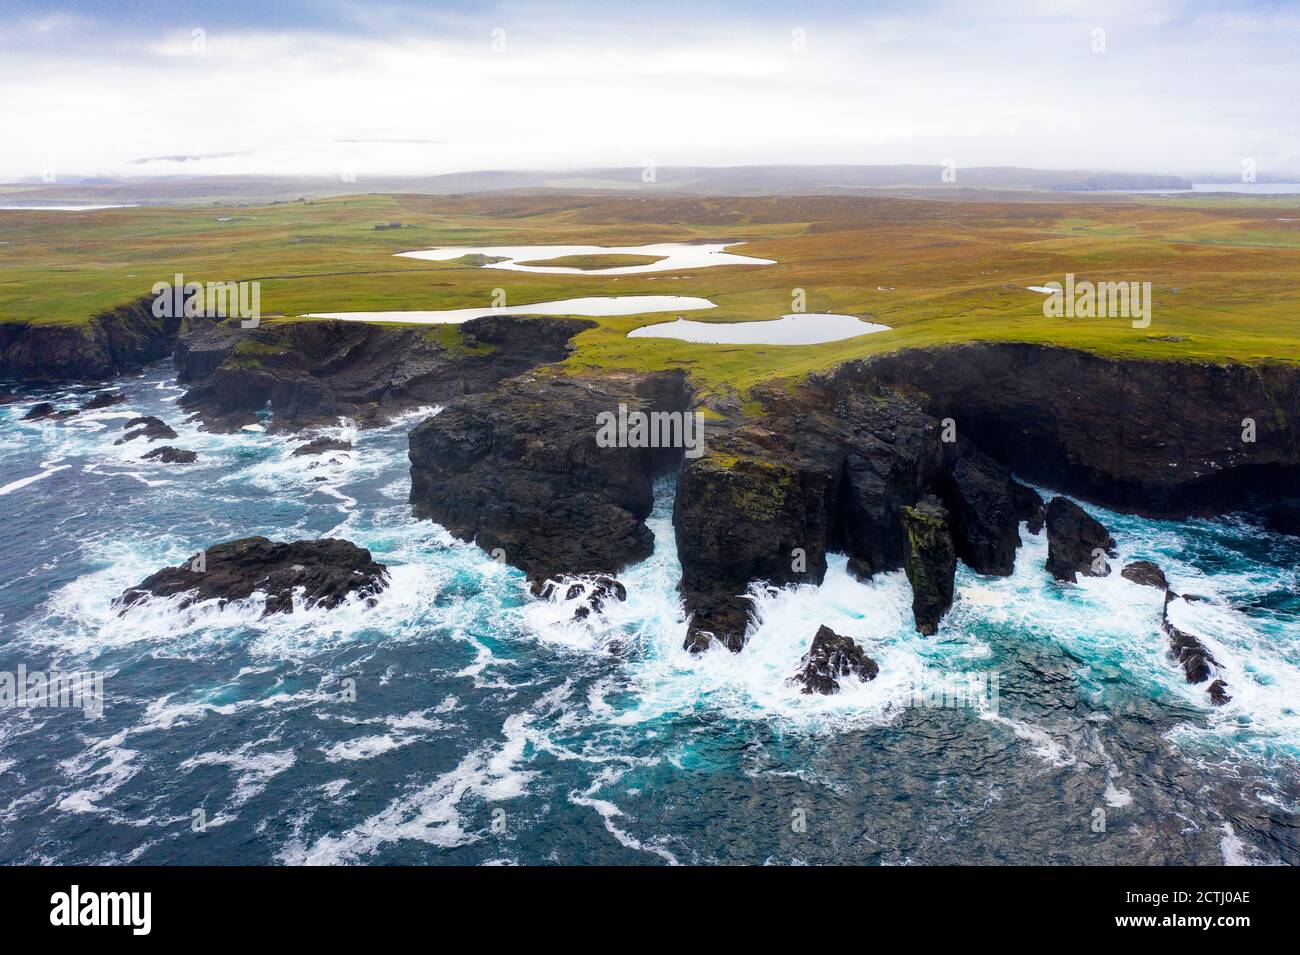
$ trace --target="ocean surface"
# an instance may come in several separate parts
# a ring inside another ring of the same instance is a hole
[[[986,578],[959,569],[959,601],[935,638],[912,632],[909,587],[900,572],[859,584],[835,557],[823,586],[753,591],[758,623],[744,652],[687,656],[671,522],[672,480],[657,486],[654,556],[622,574],[629,595],[591,623],[571,622],[573,605],[530,599],[522,574],[409,514],[406,432],[433,407],[374,430],[326,429],[355,441],[354,452],[293,458],[298,441],[259,430],[213,435],[184,420],[170,364],[122,382],[130,403],[58,422],[20,422],[35,400],[83,401],[89,390],[37,392],[0,411],[0,669],[104,671],[104,710],[0,708],[0,863],[310,864],[1025,863],[1296,864],[1300,790],[1300,544],[1237,520],[1157,523],[1089,507],[1119,540],[1121,560],[1156,559],[1176,590],[1210,598],[1179,609],[1179,625],[1200,635],[1225,668],[1233,702],[1216,710],[1167,658],[1159,592],[1111,577],[1058,586],[1043,571],[1046,541],[1027,533],[1011,578]],[[120,616],[110,603],[122,590],[207,545],[255,533],[281,540],[338,535],[368,548],[391,569],[391,586],[376,603],[260,618],[260,603],[181,610],[159,599]],[[787,681],[820,623],[857,639],[880,665],[880,678],[830,697],[804,697]],[[162,416],[201,459],[187,468],[142,462],[143,442],[114,446],[124,420],[138,413]],[[983,694],[934,693],[935,686],[993,687]]]

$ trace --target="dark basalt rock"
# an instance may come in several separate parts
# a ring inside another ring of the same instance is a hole
[[[1188,683],[1203,683],[1211,674],[1211,667],[1218,663],[1196,637],[1178,629],[1170,624],[1165,624],[1165,630],[1169,638],[1171,655],[1183,668]]]
[[[463,397],[412,429],[409,438],[412,482],[411,501],[417,516],[433,519],[461,539],[472,540],[490,553],[501,547],[508,562],[524,570],[537,590],[549,579],[586,574],[612,574],[652,553],[653,535],[643,522],[653,507],[653,477],[675,468],[683,449],[598,447],[598,415],[626,405],[630,411],[685,411],[689,397],[684,376],[676,372],[653,374],[609,373],[597,376],[525,376],[509,381],[492,393]]]
[[[804,694],[834,694],[839,692],[839,678],[853,676],[865,682],[875,679],[879,671],[878,664],[873,660],[850,638],[839,635],[823,624],[818,630],[807,653],[802,658],[799,669],[789,682],[802,685]]]
[[[298,447],[293,451],[292,456],[307,456],[320,454],[332,451],[351,451],[353,447],[352,443],[346,440],[323,437],[311,441]]]
[[[57,409],[52,403],[46,402],[40,402],[32,407],[23,417],[23,421],[32,420],[40,420],[52,417],[57,413]]]
[[[587,619],[592,612],[599,613],[603,610],[607,602],[612,599],[620,602],[626,600],[627,593],[624,585],[612,577],[601,575],[592,580],[589,593],[587,584],[577,583],[570,586],[566,592],[565,599],[572,600],[585,594],[585,602],[575,609],[573,619]],[[548,582],[549,590],[546,595],[553,591],[553,585]]]
[[[127,400],[126,396],[120,392],[104,391],[94,395],[82,405],[80,410],[85,411],[97,410],[123,403]]]
[[[1012,574],[1016,549],[1020,546],[1019,525],[1022,519],[1034,522],[1034,515],[1042,511],[1042,503],[1036,492],[1013,481],[1008,470],[974,448],[965,448],[949,473],[944,486],[944,500],[951,518],[952,536],[960,559],[978,573],[1005,576]]]
[[[1165,574],[1158,565],[1150,561],[1140,560],[1126,565],[1121,572],[1121,576],[1137,584],[1154,587],[1167,591],[1169,587]]]
[[[861,360],[879,383],[914,392],[926,411],[938,418],[953,417],[960,433],[987,453],[1030,480],[1115,509],[1157,517],[1221,514],[1250,503],[1252,494],[1265,501],[1294,496],[1300,480],[1300,371],[1290,363],[1221,363],[1112,358],[1070,348],[1029,344],[989,342],[900,351]],[[1250,417],[1258,428],[1255,442],[1242,441],[1242,421]]]
[[[1220,666],[1213,656],[1197,637],[1179,629],[1168,621],[1168,606],[1175,598],[1173,594],[1167,591],[1162,614],[1161,626],[1169,638],[1170,650],[1170,657],[1182,667],[1188,683],[1200,683],[1210,678],[1212,672],[1211,668]]]
[[[245,599],[256,591],[267,595],[265,614],[293,612],[293,595],[301,588],[303,601],[309,606],[333,608],[354,594],[372,598],[387,586],[386,567],[372,560],[370,552],[342,539],[307,540],[280,544],[263,537],[251,537],[217,544],[179,566],[160,570],[118,597],[119,613],[150,596],[163,597],[182,595],[181,608],[213,598],[224,602]]]
[[[1110,565],[1102,559],[1103,568],[1094,571],[1093,564],[1098,551],[1109,557],[1116,557],[1115,542],[1104,526],[1090,516],[1074,502],[1059,496],[1052,499],[1047,508],[1045,522],[1048,538],[1048,555],[1046,568],[1057,580],[1074,583],[1079,573],[1088,576],[1107,576],[1110,572]]]
[[[191,450],[177,448],[170,446],[164,446],[149,451],[141,457],[145,460],[156,460],[162,463],[173,464],[185,464],[194,463],[198,457],[197,453]]]
[[[596,324],[587,320],[491,315],[454,326],[394,327],[339,321],[264,322],[255,329],[242,329],[238,322],[197,321],[177,344],[178,379],[191,387],[180,404],[201,414],[209,428],[236,431],[266,408],[272,412],[270,427],[277,431],[333,424],[346,415],[363,424],[377,423],[398,412],[491,390],[501,381],[566,357],[572,336]]]
[[[148,363],[168,357],[172,353],[181,319],[155,317],[152,311],[154,299],[151,295],[97,314],[80,323],[43,323],[24,321],[0,321],[0,378],[32,382],[47,381],[85,381],[102,380],[125,372],[138,370]]]
[[[939,622],[952,605],[957,557],[945,510],[935,498],[927,498],[915,506],[902,508],[903,522],[909,545],[905,571],[913,591],[912,607],[917,631],[923,635],[932,635],[937,632]]]
[[[173,439],[178,437],[177,433],[162,420],[154,416],[141,416],[129,420],[122,427],[129,432],[125,436],[115,441],[116,446],[143,437],[150,442],[162,439]]]
[[[1227,692],[1227,684],[1221,679],[1217,679],[1209,686],[1208,691],[1212,704],[1216,706],[1224,705],[1233,699]]]
[[[1041,532],[1045,519],[1045,505],[1040,495],[1032,489],[1014,480],[1010,480],[1013,505],[1018,520],[1026,522],[1028,533],[1036,535]]]
[[[673,520],[683,572],[681,590],[691,621],[685,646],[696,653],[716,639],[735,651],[742,647],[750,609],[744,595],[752,581],[765,581],[775,585],[822,582],[828,551],[847,553],[852,572],[862,577],[902,568],[908,551],[901,510],[936,487],[948,457],[957,449],[940,441],[939,424],[896,393],[882,390],[841,370],[813,377],[796,389],[754,389],[768,411],[764,417],[710,437],[706,455],[687,462],[679,477]]]

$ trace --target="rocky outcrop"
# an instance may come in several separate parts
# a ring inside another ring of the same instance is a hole
[[[839,679],[852,676],[864,682],[874,680],[879,672],[878,664],[873,660],[850,638],[839,635],[825,625],[819,627],[810,647],[801,660],[799,669],[789,682],[801,685],[803,694],[819,694],[828,695],[838,693],[840,688]]]
[[[129,420],[122,427],[128,431],[126,435],[114,442],[118,445],[126,443],[142,437],[151,442],[164,439],[173,439],[178,437],[178,433],[163,421],[155,416],[140,416]]]
[[[410,499],[417,516],[433,519],[460,538],[473,541],[524,571],[537,589],[548,579],[585,574],[612,574],[652,553],[653,535],[644,523],[653,505],[653,477],[676,468],[683,448],[600,447],[598,415],[618,412],[621,404],[630,411],[684,412],[690,399],[684,376],[679,373],[646,374],[610,373],[596,376],[521,376],[495,391],[454,400],[439,414],[414,427],[409,436],[412,484]]]
[[[458,325],[394,327],[371,323],[324,320],[263,323],[254,329],[242,329],[238,322],[200,321],[182,335],[177,347],[178,378],[190,387],[180,404],[201,414],[210,428],[234,430],[254,420],[256,413],[269,409],[271,429],[288,430],[333,423],[346,416],[366,425],[403,410],[487,391],[503,380],[565,357],[571,337],[595,324],[585,320],[491,315]]]
[[[564,598],[567,602],[581,599],[581,603],[574,609],[573,620],[588,619],[592,613],[601,613],[609,601],[614,600],[621,602],[626,600],[627,594],[626,587],[616,579],[603,575],[597,575],[593,580],[572,583],[566,589]],[[540,595],[544,598],[549,598],[554,591],[555,584],[548,582]]]
[[[33,383],[81,380],[102,380],[125,372],[138,370],[148,363],[168,357],[172,353],[180,324],[180,319],[160,318],[153,315],[153,296],[145,296],[133,302],[101,312],[80,323],[13,321],[0,322],[0,377]]]
[[[1037,493],[1013,480],[1008,470],[973,447],[965,447],[944,482],[943,498],[951,517],[952,533],[958,557],[978,573],[1002,576],[1010,575],[1013,569],[1016,549],[1020,546],[1019,523],[1029,521],[1031,534],[1041,525],[1042,502]]]
[[[1208,687],[1208,692],[1212,705],[1221,706],[1231,702],[1232,698],[1227,692],[1227,684],[1221,679],[1217,679]]]
[[[1165,574],[1158,565],[1150,561],[1142,560],[1128,563],[1121,571],[1121,576],[1137,584],[1154,587],[1168,592],[1169,585]]]
[[[275,543],[263,537],[250,537],[214,545],[180,565],[158,571],[118,597],[117,605],[120,612],[150,597],[179,597],[180,608],[215,598],[222,603],[244,599],[255,593],[266,594],[264,615],[293,612],[295,594],[308,607],[333,608],[354,595],[371,599],[387,586],[387,568],[373,560],[369,551],[342,539],[307,540],[288,543]]]
[[[1173,625],[1169,620],[1168,611],[1170,604],[1179,598],[1170,591],[1166,591],[1162,613],[1161,626],[1168,638],[1170,658],[1181,667],[1188,683],[1201,683],[1209,679],[1221,666],[1199,638]],[[1227,683],[1222,679],[1216,679],[1207,689],[1212,705],[1224,705],[1232,699],[1227,692]]]
[[[187,464],[194,463],[198,457],[197,453],[191,450],[177,448],[170,446],[164,446],[150,451],[141,456],[143,460],[152,460],[168,464]]]
[[[951,607],[954,594],[954,578],[957,560],[952,534],[949,529],[947,512],[935,498],[927,498],[915,506],[902,508],[903,524],[908,541],[908,552],[904,569],[913,591],[912,608],[917,631],[926,636],[935,634],[941,619]]]
[[[27,421],[48,419],[55,416],[58,410],[55,405],[49,402],[40,402],[35,405],[23,416],[22,420]]]
[[[311,456],[336,451],[351,451],[353,447],[352,443],[346,440],[321,437],[308,442],[298,447],[292,452],[292,456]]]
[[[779,585],[822,582],[828,552],[846,552],[853,570],[863,576],[902,568],[908,551],[901,510],[938,486],[945,464],[957,450],[941,441],[937,423],[900,395],[838,370],[791,389],[755,389],[767,412],[762,418],[710,437],[707,454],[686,463],[679,478],[673,519],[683,574],[681,590],[691,621],[685,646],[696,653],[716,639],[735,651],[743,645],[749,607],[744,595],[753,580]]]
[[[1035,535],[1039,534],[1044,526],[1045,518],[1045,505],[1040,495],[1032,489],[1012,479],[1010,487],[1013,507],[1019,520],[1025,522],[1029,533]]]
[[[957,432],[1024,477],[1112,508],[1160,517],[1215,514],[1242,507],[1252,494],[1267,500],[1293,495],[1300,478],[1300,368],[1287,364],[1233,364],[1110,358],[1068,348],[1016,343],[978,343],[889,353],[860,362],[877,381],[914,393],[933,416],[952,419]]]
[[[1104,557],[1116,557],[1115,542],[1106,528],[1069,499],[1057,496],[1047,505],[1045,522],[1048,542],[1047,570],[1058,580],[1073,583],[1077,581],[1077,574],[1088,576],[1107,576],[1111,569]]]
[[[108,391],[103,391],[95,394],[80,407],[80,411],[92,411],[114,406],[123,403],[127,400],[126,396],[120,392]]]

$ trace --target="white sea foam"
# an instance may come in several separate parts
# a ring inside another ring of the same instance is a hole
[[[576,650],[605,652],[620,647],[627,657],[627,675],[636,703],[611,718],[618,725],[649,723],[666,714],[689,712],[704,705],[737,720],[776,719],[812,728],[889,723],[914,702],[917,686],[929,686],[953,670],[967,670],[986,655],[989,648],[955,630],[927,640],[915,633],[910,607],[911,591],[902,572],[882,574],[866,584],[848,574],[844,555],[831,555],[824,583],[779,589],[755,587],[749,591],[756,621],[740,654],[717,646],[696,657],[682,649],[688,626],[676,588],[680,573],[667,498],[672,489],[663,483],[658,487],[659,505],[648,523],[656,536],[654,555],[618,576],[629,592],[626,602],[607,600],[603,612],[575,622],[572,613],[581,600],[563,601],[563,586],[551,601],[533,601],[524,609],[524,621],[539,639]],[[858,641],[881,668],[874,682],[843,678],[840,693],[829,696],[804,694],[790,681],[817,630],[823,624]]]
[[[231,808],[236,808],[245,804],[263,791],[271,778],[290,769],[295,764],[295,756],[292,749],[256,752],[257,743],[248,743],[232,751],[226,752],[217,751],[201,753],[182,762],[178,768],[183,772],[189,772],[200,766],[226,766],[237,776],[235,788],[230,801]]]
[[[467,830],[460,808],[462,800],[473,798],[490,803],[508,801],[524,795],[537,772],[520,768],[531,721],[556,709],[571,690],[571,684],[567,682],[544,695],[530,710],[508,716],[501,727],[504,743],[484,743],[466,754],[455,767],[411,793],[397,798],[380,812],[339,835],[325,835],[309,846],[297,840],[286,846],[279,856],[285,863],[313,865],[336,864],[361,859],[396,841],[413,840],[443,848],[463,845],[484,838],[485,832]]]
[[[1231,866],[1248,866],[1253,865],[1246,845],[1243,841],[1235,832],[1231,824],[1225,822],[1221,829],[1223,835],[1219,842],[1224,865]]]
[[[621,844],[627,848],[656,855],[671,865],[679,865],[678,860],[674,854],[661,846],[638,839],[617,826],[614,820],[624,814],[618,806],[607,800],[596,798],[595,793],[605,786],[618,780],[622,774],[618,770],[606,769],[598,773],[588,788],[581,792],[571,792],[568,797],[573,804],[593,809],[600,817],[606,830]]]
[[[67,464],[55,464],[32,476],[14,481],[0,487],[0,496],[4,496],[31,485],[71,466]]]

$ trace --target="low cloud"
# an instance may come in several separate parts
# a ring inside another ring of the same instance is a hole
[[[663,10],[655,17],[573,6],[565,17],[513,6],[400,29],[401,7],[372,12],[360,34],[309,22],[299,28],[169,24],[142,37],[105,28],[58,27],[59,43],[6,43],[0,61],[0,121],[11,134],[0,156],[0,180],[36,175],[45,167],[80,175],[138,175],[168,163],[189,173],[333,174],[348,168],[358,177],[486,169],[609,166],[782,163],[906,163],[1091,168],[1231,176],[1250,157],[1262,178],[1300,167],[1300,124],[1293,93],[1300,85],[1298,18],[1259,7],[1168,1],[1140,5],[1066,2],[896,7],[883,14],[759,8],[732,17],[711,6]]]

